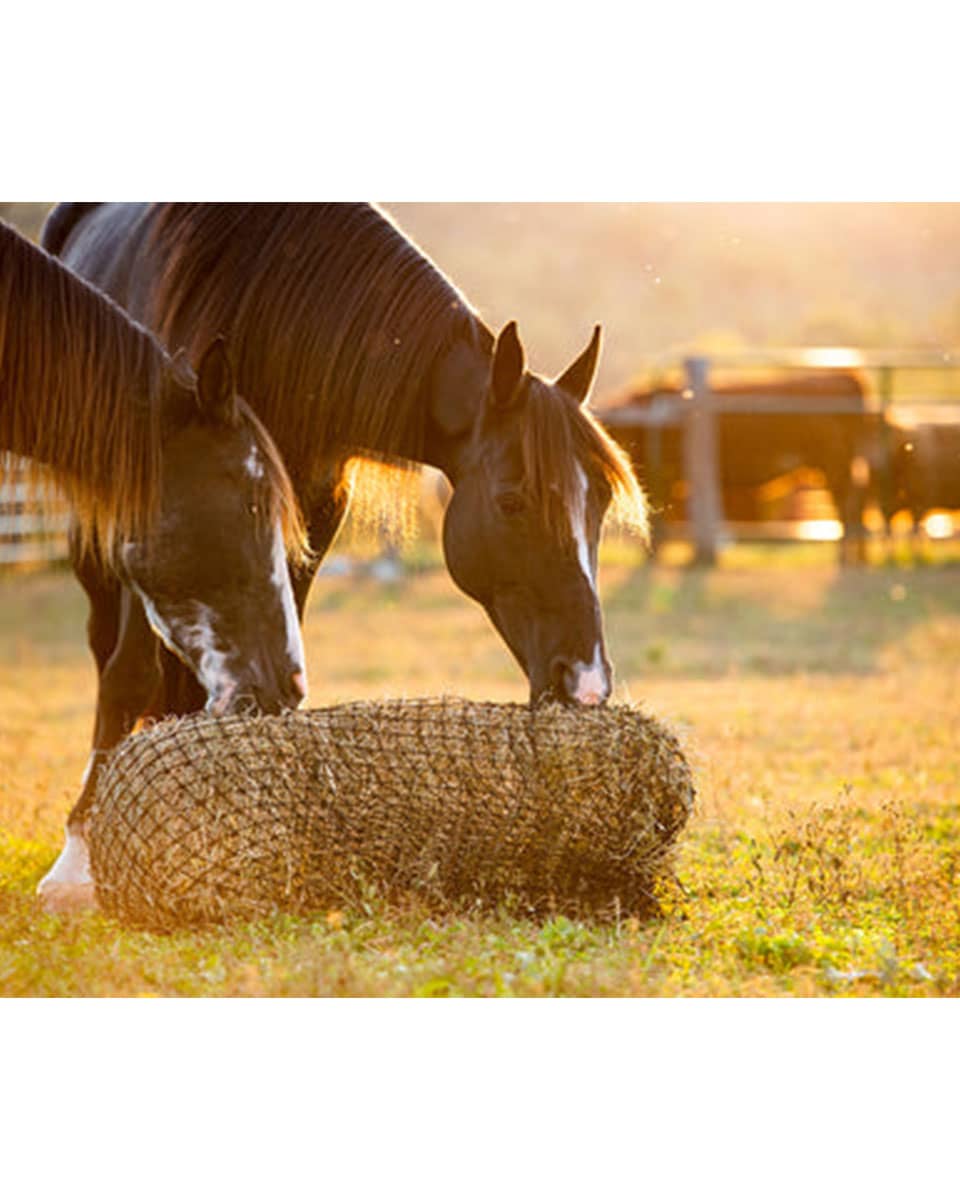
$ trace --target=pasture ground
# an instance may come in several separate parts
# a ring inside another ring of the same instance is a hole
[[[960,690],[960,562],[949,548],[926,560],[841,572],[826,548],[734,549],[714,572],[646,564],[634,548],[613,541],[604,551],[600,582],[620,696],[638,700],[682,730],[700,788],[697,811],[681,840],[676,884],[663,890],[664,919],[654,923],[581,924],[560,918],[539,924],[502,914],[442,920],[416,908],[389,909],[373,897],[363,910],[319,912],[309,919],[285,917],[223,931],[160,937],[126,929],[98,915],[50,917],[40,912],[32,892],[59,849],[62,824],[85,765],[94,697],[94,672],[84,643],[85,599],[67,571],[0,573],[0,996],[950,996],[960,993],[960,758],[956,723]],[[454,692],[478,698],[525,699],[524,682],[482,613],[457,592],[431,551],[411,556],[417,569],[397,584],[325,576],[316,583],[305,627],[313,706],[358,697]]]

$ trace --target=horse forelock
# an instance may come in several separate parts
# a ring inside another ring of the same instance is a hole
[[[574,536],[577,515],[582,513],[584,501],[583,475],[603,478],[612,496],[607,518],[648,540],[649,531],[646,499],[627,454],[604,430],[589,411],[574,404],[560,391],[534,376],[529,378],[525,389],[522,452],[526,482],[547,528],[563,539]]]
[[[28,458],[27,477],[37,499],[48,504],[59,493],[74,511],[83,545],[110,560],[119,540],[143,532],[155,515],[160,491],[160,413],[170,361],[156,340],[107,297],[9,227],[0,222],[0,448]]]
[[[305,489],[322,456],[341,454],[418,460],[426,435],[425,383],[439,355],[478,323],[467,301],[427,257],[374,206],[354,204],[272,205],[158,205],[153,211],[149,249],[164,266],[149,320],[168,344],[186,343],[194,359],[214,336],[226,334],[236,364],[239,390],[250,400],[269,429],[298,488]]]
[[[254,483],[254,498],[258,515],[271,526],[279,522],[288,559],[297,565],[306,561],[310,553],[306,528],[293,485],[276,445],[262,422],[246,402],[239,400],[240,417],[250,429],[258,455],[258,469],[252,476]]]

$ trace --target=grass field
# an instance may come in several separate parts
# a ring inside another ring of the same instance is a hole
[[[308,920],[285,917],[223,931],[165,937],[130,931],[98,915],[44,916],[33,898],[34,887],[59,850],[61,827],[85,765],[94,696],[93,670],[84,643],[85,604],[69,573],[0,573],[0,996],[502,996],[669,996],[954,995],[960,992],[960,831],[960,762],[956,724],[960,679],[960,564],[943,551],[939,560],[840,572],[825,548],[729,551],[721,568],[708,572],[645,563],[632,547],[613,543],[605,552],[600,580],[619,697],[639,701],[681,730],[697,776],[698,809],[681,840],[676,883],[664,890],[665,919],[654,923],[582,924],[559,918],[537,925],[505,914],[444,920],[410,907],[320,912]],[[461,596],[429,552],[403,582],[387,586],[370,579],[321,578],[312,596],[305,633],[313,706],[356,697],[454,692],[478,698],[525,699],[525,684],[481,612]]]

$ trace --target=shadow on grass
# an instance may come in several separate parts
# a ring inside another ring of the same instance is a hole
[[[640,565],[605,593],[603,600],[609,648],[620,675],[711,678],[729,675],[786,676],[805,673],[870,675],[880,670],[881,656],[932,621],[960,615],[960,570],[957,563],[904,570],[884,565],[854,570],[818,565],[789,569],[673,568],[656,565]],[[919,651],[934,656],[938,650],[932,645]]]

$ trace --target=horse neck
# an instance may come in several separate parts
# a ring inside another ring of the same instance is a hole
[[[474,435],[482,418],[490,371],[492,336],[484,329],[475,340],[459,339],[443,354],[431,373],[429,386],[422,390],[426,407],[423,446],[415,459],[442,471],[455,487],[473,452]]]

